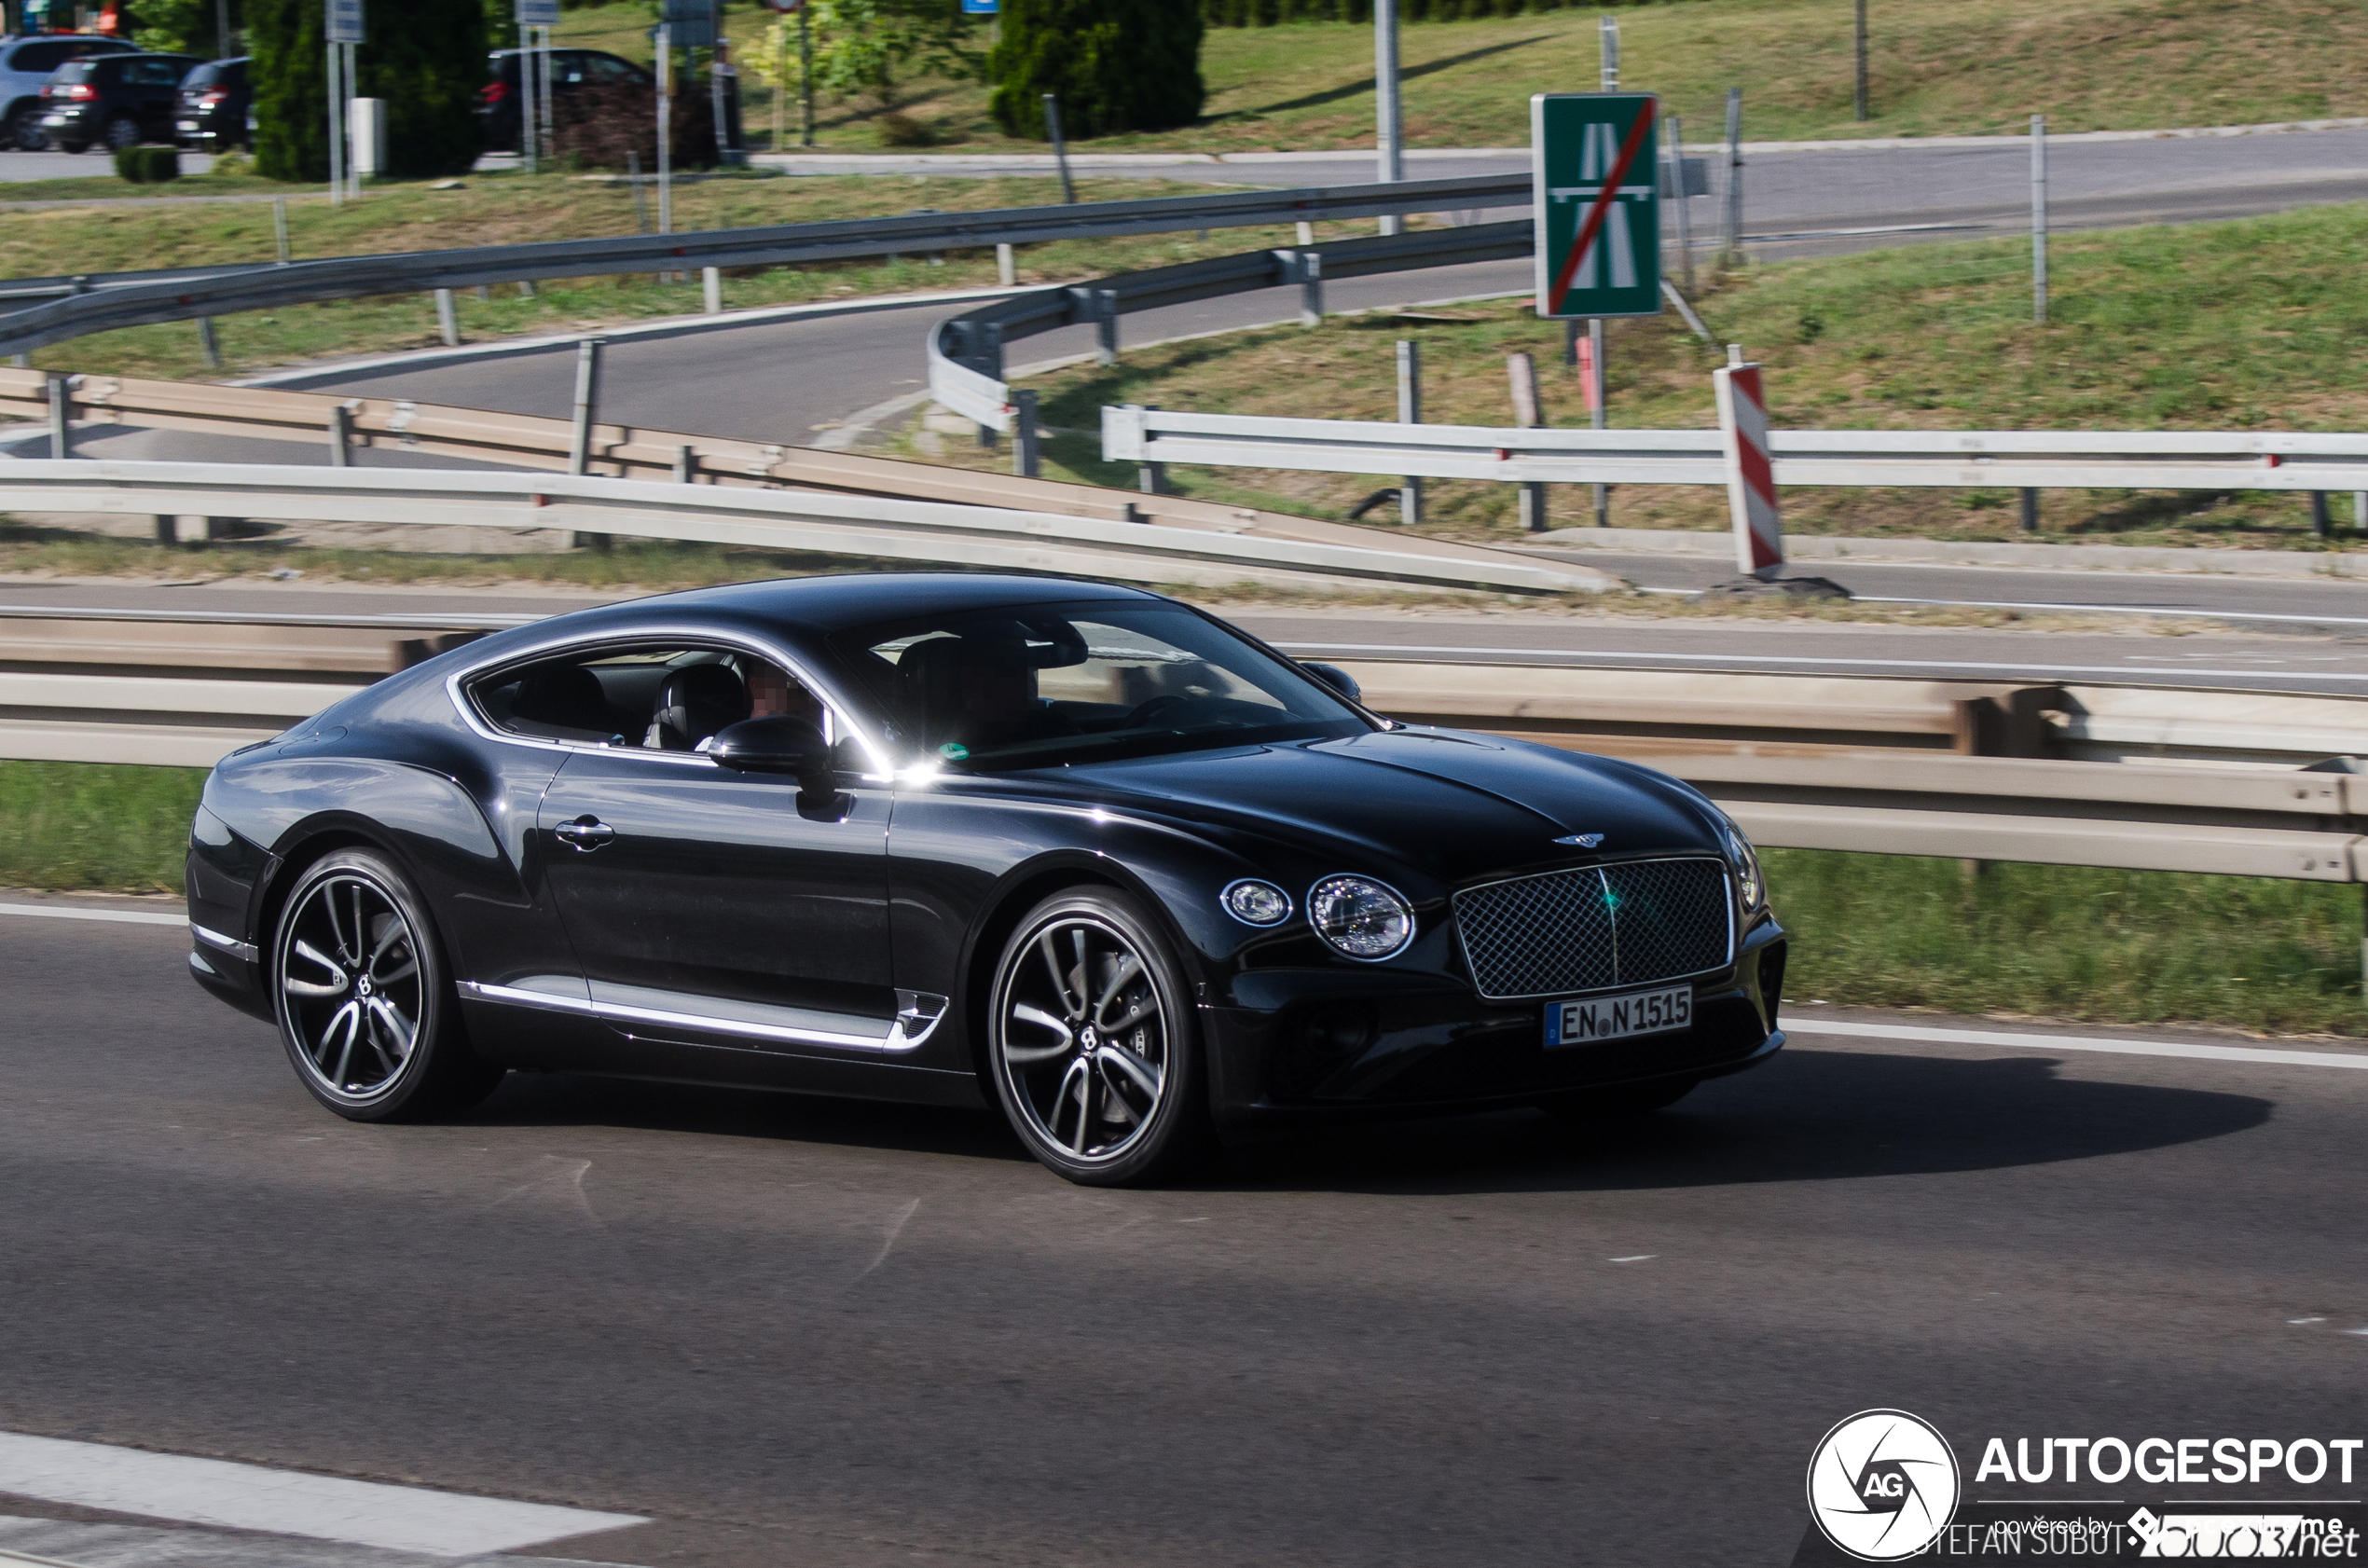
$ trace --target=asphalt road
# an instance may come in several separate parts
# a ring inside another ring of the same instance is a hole
[[[573,1559],[697,1568],[894,1563],[1760,1564],[1788,1561],[1807,1525],[1801,1478],[1818,1435],[1852,1410],[1897,1406],[1934,1421],[1969,1464],[1987,1436],[2352,1434],[2358,1416],[2368,1274],[2352,1212],[2368,1073],[2336,1067],[1799,1036],[1779,1060],[1632,1128],[1575,1135],[1533,1114],[1305,1135],[1235,1153],[1214,1179],[1183,1191],[1090,1192],[1052,1178],[987,1117],[549,1076],[516,1078],[455,1125],[373,1129],[336,1121],[299,1091],[271,1033],[194,993],[176,930],[0,916],[0,1311],[7,1354],[0,1428],[647,1515],[655,1522],[535,1549]],[[1981,1496],[2063,1493],[1987,1482]]]
[[[1480,613],[1458,609],[1401,610],[1370,607],[1317,612],[1244,606],[1222,612],[1254,634],[1300,657],[1385,655],[1396,650],[1420,658],[1480,663],[1501,660],[1620,667],[2171,685],[2341,695],[2368,695],[2368,638],[2358,625],[2281,626],[2265,634],[2211,627],[2209,635],[2186,636],[2122,631],[2048,631],[1823,623],[1638,618],[1528,609]],[[0,608],[75,607],[242,612],[546,614],[605,601],[599,595],[361,588],[244,581],[172,586],[115,581],[51,582],[0,583]],[[2294,599],[2312,598],[2368,620],[2368,588],[2303,583]],[[2208,598],[2216,579],[2194,588],[2186,579],[2141,579],[2128,591]],[[2086,574],[2031,574],[2045,585],[2024,587],[2025,594],[2096,592]],[[2285,589],[2237,581],[2226,587]]]

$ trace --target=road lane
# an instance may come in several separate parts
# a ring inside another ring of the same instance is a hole
[[[0,1114],[0,1319],[10,1326],[0,1428],[648,1515],[657,1522],[552,1548],[568,1557],[703,1568],[910,1561],[1485,1564],[1781,1561],[1801,1536],[1800,1475],[1817,1434],[1854,1409],[1901,1405],[1969,1446],[1987,1432],[2349,1431],[2368,1311],[2368,1273],[2346,1207],[2368,1077],[2302,1066],[1805,1037],[1764,1071],[1713,1085],[1643,1126],[1575,1137],[1531,1114],[1302,1135],[1242,1152],[1205,1185],[1164,1193],[1090,1192],[1060,1185],[984,1117],[539,1075],[514,1080],[482,1112],[450,1126],[369,1129],[336,1121],[298,1090],[268,1030],[193,994],[176,932],[99,923],[0,921],[0,993],[11,997]]]

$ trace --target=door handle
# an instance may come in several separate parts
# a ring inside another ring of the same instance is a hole
[[[588,853],[612,841],[615,836],[615,830],[588,814],[571,821],[560,824],[554,831],[556,836],[578,851]]]

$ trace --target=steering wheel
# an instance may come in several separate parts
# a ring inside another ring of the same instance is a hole
[[[1152,723],[1162,715],[1181,705],[1189,704],[1202,699],[1179,694],[1168,694],[1152,698],[1138,706],[1126,715],[1120,727],[1123,729],[1134,728]]]

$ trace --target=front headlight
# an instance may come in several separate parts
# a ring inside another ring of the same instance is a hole
[[[1310,922],[1328,943],[1344,955],[1363,961],[1376,961],[1395,956],[1412,942],[1415,922],[1411,904],[1393,889],[1370,878],[1341,874],[1319,881],[1310,891],[1307,902]]]
[[[1742,908],[1747,914],[1756,912],[1766,903],[1766,887],[1754,846],[1730,819],[1726,826],[1727,852],[1736,877]]]

